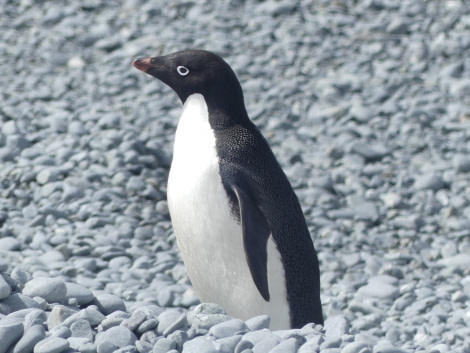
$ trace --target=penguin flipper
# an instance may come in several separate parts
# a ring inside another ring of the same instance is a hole
[[[243,234],[243,242],[247,261],[254,282],[264,300],[269,301],[270,297],[268,282],[267,261],[267,242],[271,232],[268,224],[261,210],[248,194],[242,188],[233,184],[232,189],[237,197]]]

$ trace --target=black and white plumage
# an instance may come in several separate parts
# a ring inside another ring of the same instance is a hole
[[[323,324],[320,296],[319,265],[315,250],[297,197],[263,136],[250,120],[246,111],[241,86],[232,69],[222,58],[210,52],[201,50],[187,50],[160,57],[137,59],[132,64],[137,68],[161,80],[176,92],[184,105],[176,132],[173,157],[168,182],[168,204],[175,233],[189,277],[201,300],[221,304],[230,315],[244,319],[261,314],[270,314],[272,329],[298,328],[309,322]]]

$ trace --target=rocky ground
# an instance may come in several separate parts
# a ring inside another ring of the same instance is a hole
[[[140,352],[239,352],[312,352],[335,353],[470,352],[470,3],[465,0],[409,0],[187,1],[5,1],[0,6],[0,234],[0,352]],[[268,139],[301,200],[320,260],[325,328],[309,325],[300,330],[270,332],[267,319],[264,315],[245,322],[227,317],[221,307],[199,304],[178,253],[166,203],[166,187],[173,137],[181,106],[171,89],[130,67],[134,57],[164,54],[187,48],[215,50],[231,64],[241,81],[249,114]]]

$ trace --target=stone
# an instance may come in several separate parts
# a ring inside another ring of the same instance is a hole
[[[26,295],[32,297],[38,296],[44,299],[49,303],[63,303],[66,297],[67,289],[64,281],[57,278],[47,278],[39,277],[33,279],[25,284],[22,292]]]

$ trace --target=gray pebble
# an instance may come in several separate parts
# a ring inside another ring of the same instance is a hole
[[[239,319],[234,319],[226,321],[217,324],[213,326],[209,329],[209,333],[218,339],[232,336],[238,334],[246,332],[248,329],[247,325],[243,321]]]
[[[50,330],[51,337],[58,337],[66,339],[70,337],[71,337],[72,333],[69,327],[63,325],[59,325],[54,327]]]
[[[63,325],[70,327],[73,323],[82,319],[87,320],[92,327],[99,325],[106,317],[94,306],[89,306],[79,311],[68,317],[63,321]]]
[[[56,326],[61,324],[69,317],[75,314],[78,310],[74,308],[70,308],[62,305],[54,305],[48,316],[47,321],[47,325],[49,329],[51,329]]]
[[[358,154],[363,157],[364,157],[367,162],[375,162],[380,161],[384,157],[390,153],[388,149],[383,146],[377,145],[373,147],[363,142],[355,142],[351,147],[351,152]]]
[[[1,300],[8,297],[10,295],[11,291],[11,287],[9,283],[4,278],[2,273],[0,273],[0,300]]]
[[[16,293],[10,295],[6,298],[2,300],[2,304],[6,305],[10,310],[10,312],[12,312],[23,309],[28,308],[41,308],[40,304],[28,296],[24,295],[20,293]]]
[[[253,353],[257,353],[272,352],[274,348],[280,344],[280,338],[274,335],[266,335],[266,337],[262,339],[255,343],[252,349]],[[291,351],[287,351],[285,352],[289,352]]]
[[[254,346],[254,344],[250,341],[242,339],[238,342],[238,343],[235,348],[234,353],[240,353],[247,350],[252,350],[252,349]]]
[[[13,350],[13,353],[28,353],[33,351],[35,345],[40,341],[44,339],[46,335],[44,327],[41,325],[32,325],[26,330],[24,334],[21,338],[16,344]]]
[[[328,337],[340,337],[349,332],[349,323],[347,319],[343,316],[338,315],[340,316],[334,316],[327,319],[324,326],[325,334]]]
[[[92,303],[96,305],[103,314],[107,315],[116,311],[126,311],[126,306],[123,300],[117,296],[112,294],[105,293],[94,296],[95,298]]]
[[[183,346],[182,353],[220,353],[214,343],[214,338],[210,336],[200,336],[186,342]]]
[[[6,353],[11,346],[22,336],[24,330],[21,318],[15,317],[8,317],[0,318],[0,343],[1,341],[0,349],[0,353]]]
[[[465,173],[470,172],[470,157],[469,157],[465,155],[457,155],[453,157],[453,163],[454,169],[458,172]]]
[[[220,346],[220,350],[224,352],[234,352],[238,344],[241,340],[242,336],[240,335],[233,335],[235,336],[231,336],[219,339],[216,340],[216,344]]]
[[[299,343],[297,339],[295,338],[288,338],[288,339],[281,342],[268,352],[273,353],[287,353],[291,352],[293,353],[297,352],[297,351],[299,347]],[[256,346],[255,347],[253,351],[255,352]]]
[[[154,344],[152,352],[155,353],[165,353],[171,350],[176,348],[176,343],[168,338],[162,337]]]
[[[74,322],[70,325],[70,328],[72,336],[73,337],[88,338],[86,339],[92,340],[93,336],[92,330],[90,324],[87,320],[82,319]]]
[[[39,309],[33,308],[25,315],[24,320],[24,326],[25,330],[27,330],[32,326],[39,325],[43,325],[47,320],[47,316],[45,311]]]
[[[34,353],[59,353],[66,352],[69,348],[69,343],[66,339],[59,337],[49,337],[37,343],[34,348]]]
[[[129,318],[122,323],[122,325],[128,328],[132,331],[136,331],[137,328],[147,319],[147,315],[143,312],[139,310],[135,310],[137,311],[134,311],[130,318]]]
[[[81,353],[81,347],[83,347],[83,345],[92,343],[90,339],[89,338],[79,337],[72,337],[74,336],[67,338],[67,340],[69,343],[70,349],[80,351]],[[96,351],[96,346],[95,348],[95,353]]]
[[[397,298],[399,294],[399,289],[397,288],[397,284],[396,280],[389,276],[377,276],[369,279],[368,284],[359,288],[357,292],[358,294],[370,297],[385,299],[393,300]]]
[[[162,333],[165,336],[167,336],[173,332],[177,330],[183,329],[187,327],[188,325],[187,318],[185,313],[183,313],[171,324],[168,325],[168,323],[165,324],[161,326],[160,327],[161,321],[159,323],[158,327],[157,332],[160,332],[161,328],[163,330]],[[159,317],[159,321],[162,314],[163,316],[163,312]]]
[[[441,176],[434,173],[428,173],[418,176],[415,181],[414,186],[414,187],[419,190],[425,190],[427,189],[431,190],[436,191],[443,188],[445,185],[443,180]]]
[[[180,352],[185,342],[188,341],[189,337],[187,331],[183,330],[176,330],[167,336],[168,339],[170,339],[176,343],[176,347]]]
[[[130,331],[127,327],[121,326],[116,326],[118,327],[113,327],[103,332],[99,332],[96,336],[95,342],[99,352],[100,351],[107,351],[105,348],[109,347],[110,342],[116,348],[120,348],[135,344],[137,338],[132,331]]]
[[[88,304],[93,301],[94,297],[93,293],[87,288],[81,285],[73,283],[66,282],[66,299],[68,300],[72,298],[76,299],[78,305],[84,305]]]
[[[269,328],[270,322],[270,317],[267,315],[261,315],[254,317],[247,320],[245,322],[249,330],[254,331]]]
[[[65,301],[67,290],[65,282],[57,278],[45,278],[39,277],[33,279],[25,284],[22,292],[26,295],[32,297],[38,296],[44,299],[49,303],[62,303]]]
[[[341,351],[341,353],[372,353],[372,349],[371,348],[367,343],[363,342],[351,342],[346,345]]]
[[[17,239],[13,237],[7,237],[0,238],[0,249],[3,251],[16,251],[21,249],[21,242]]]
[[[155,319],[149,319],[140,324],[136,331],[137,333],[142,334],[147,331],[155,329],[158,325],[158,321]]]

